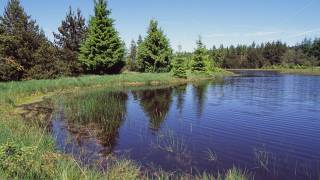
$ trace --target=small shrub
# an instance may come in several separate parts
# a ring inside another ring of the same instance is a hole
[[[57,160],[56,155],[53,159],[49,153],[44,156],[40,156],[36,153],[37,147],[33,146],[22,146],[8,140],[8,142],[0,146],[0,168],[3,174],[9,178],[13,178],[36,179],[46,179],[54,176],[54,172],[56,160]]]
[[[34,163],[32,159],[29,157],[33,156],[33,153],[35,149],[34,147],[21,147],[11,142],[7,142],[7,143],[1,146],[0,147],[0,168],[10,177],[25,177],[27,172],[28,172]]]

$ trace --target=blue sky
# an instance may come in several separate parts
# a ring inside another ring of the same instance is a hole
[[[258,43],[275,40],[281,40],[286,42],[291,45],[296,43],[307,37],[311,38],[320,37],[320,0],[134,0],[109,0],[109,6],[112,10],[112,17],[116,20],[115,25],[122,38],[128,45],[132,39],[136,40],[139,34],[145,36],[149,20],[155,17],[170,40],[172,48],[177,49],[178,45],[182,45],[183,50],[190,51],[194,49],[196,40],[200,34],[205,44],[210,48],[214,45],[218,46],[221,44],[227,45],[236,44],[250,44],[254,41]],[[44,30],[49,38],[52,39],[52,32],[56,31],[62,19],[64,18],[69,5],[75,8],[80,8],[87,20],[93,13],[93,0],[20,0],[28,14],[34,18]],[[2,14],[8,0],[0,0],[0,13]]]

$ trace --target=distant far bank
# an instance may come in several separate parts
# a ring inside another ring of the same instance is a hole
[[[261,70],[266,71],[276,71],[280,73],[287,74],[292,74],[309,75],[320,75],[320,67],[316,67],[300,68],[282,68],[280,67],[276,68],[272,68],[268,67],[270,68],[251,69],[243,68],[245,69],[224,69],[227,71],[237,71],[241,70],[252,71],[257,71]]]

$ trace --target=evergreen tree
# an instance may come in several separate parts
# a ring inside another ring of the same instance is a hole
[[[169,41],[164,34],[162,30],[158,28],[158,22],[155,20],[151,20],[150,23],[147,36],[142,43],[139,44],[138,49],[138,58],[139,70],[145,72],[166,72],[170,71],[170,66],[172,55],[172,50],[170,46]]]
[[[131,43],[130,50],[127,60],[128,69],[131,71],[135,71],[136,69],[136,62],[137,50],[137,46],[135,42],[135,41],[132,40]]]
[[[125,52],[124,44],[121,40],[117,32],[114,27],[114,20],[110,18],[111,11],[107,9],[107,2],[104,0],[95,0],[95,15],[90,19],[87,38],[81,46],[79,58],[80,62],[84,67],[87,72],[95,73],[99,74],[108,73],[119,73],[125,64],[123,57]]]
[[[50,79],[55,78],[61,75],[66,75],[68,71],[68,69],[65,63],[59,59],[59,52],[57,48],[50,42],[41,45],[37,51],[34,54],[33,66],[29,69],[27,73],[27,77],[34,79]]]
[[[177,57],[173,60],[172,67],[172,71],[174,76],[180,78],[187,78],[187,76],[185,64],[185,59],[181,57]]]
[[[193,55],[192,59],[191,70],[194,72],[205,72],[206,70],[206,65],[205,61],[207,60],[207,51],[201,40],[201,38],[199,38],[199,40],[195,43],[197,43],[197,47]]]
[[[50,46],[50,44],[46,38],[43,31],[39,27],[34,20],[31,19],[26,13],[21,5],[19,0],[10,0],[5,8],[3,16],[0,19],[0,53],[2,57],[0,61],[0,80],[20,80],[24,78],[33,78],[34,73],[30,73],[30,69],[34,67],[41,59],[45,59],[41,55],[45,54],[49,61],[54,63],[54,59],[51,59],[54,55],[50,51],[43,53],[38,53],[46,49],[44,47]],[[39,71],[45,67],[39,66]]]
[[[141,35],[139,35],[138,38],[137,42],[137,46],[136,61],[136,70],[139,71],[144,71],[143,64],[143,62],[138,59],[138,54],[141,49],[143,49],[142,45],[143,41],[143,39]]]
[[[253,47],[251,47],[250,49],[249,47],[247,54],[248,52],[247,57],[247,62],[245,66],[243,67],[254,68],[262,68],[262,63],[263,59],[262,55],[258,50]]]
[[[78,54],[80,50],[80,45],[83,41],[85,38],[86,33],[87,29],[85,22],[85,18],[82,15],[80,10],[78,8],[76,13],[72,11],[72,7],[69,7],[69,10],[65,18],[62,22],[60,27],[58,29],[59,33],[54,33],[55,41],[55,42],[61,50],[61,58],[68,66],[72,74],[77,74],[81,72],[80,64],[78,62]]]
[[[271,42],[273,43],[268,42],[265,46],[263,53],[264,58],[271,63],[269,64],[271,65],[277,65],[281,64],[281,58],[284,54],[286,52],[287,48],[286,44],[282,43],[279,41],[275,42]]]
[[[139,35],[138,38],[137,45],[140,45],[143,41],[143,39],[141,35]]]
[[[314,40],[311,51],[311,55],[315,57],[316,59],[317,57],[318,63],[317,65],[320,65],[320,38],[318,38]]]

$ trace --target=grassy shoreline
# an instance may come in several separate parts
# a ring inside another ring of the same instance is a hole
[[[319,76],[320,74],[320,68],[308,68],[306,69],[281,69],[277,70],[281,73],[288,74],[294,74],[309,75],[315,75]]]
[[[246,179],[246,173],[238,170],[235,168],[228,171],[223,175],[214,176],[205,174],[197,176],[193,176],[184,174],[173,174],[160,171],[155,174],[150,174],[143,172],[139,166],[130,160],[120,159],[108,168],[106,172],[102,172],[82,166],[73,158],[57,152],[54,146],[54,141],[50,134],[36,123],[24,121],[17,109],[18,106],[42,101],[46,97],[51,96],[63,92],[70,92],[95,88],[114,87],[124,87],[148,85],[152,85],[156,86],[163,85],[176,85],[196,81],[212,79],[232,74],[228,72],[221,72],[210,75],[200,74],[188,74],[188,79],[180,79],[172,77],[169,73],[155,74],[146,73],[142,74],[136,73],[127,73],[119,75],[91,76],[86,76],[74,78],[64,78],[53,80],[35,80],[20,82],[16,82],[0,83],[0,161],[0,178],[47,179],[155,179],[167,179],[171,178],[182,179],[215,179],[219,178],[232,179],[236,177],[240,179]],[[7,155],[9,150],[14,153]]]
[[[49,94],[55,92],[59,92],[78,89],[89,88],[114,87],[120,87],[118,86],[127,87],[134,86],[153,85],[153,86],[169,84],[170,85],[175,85],[182,84],[195,81],[219,78],[219,77],[232,75],[232,73],[225,71],[209,74],[194,74],[188,73],[188,79],[182,79],[173,77],[170,73],[161,73],[157,74],[151,73],[125,73],[117,75],[105,75],[103,76],[91,75],[76,77],[69,77],[57,79],[49,80],[35,80],[16,82],[17,81],[11,82],[0,83],[0,97],[2,97],[0,101],[0,105],[8,102],[21,104],[27,97],[34,96],[41,96]]]
[[[286,74],[290,74],[307,75],[316,75],[316,76],[320,75],[320,67],[312,67],[308,68],[271,68],[253,69],[225,69],[230,71],[235,70],[239,70],[256,71],[262,70],[265,71],[276,71],[280,73]]]

